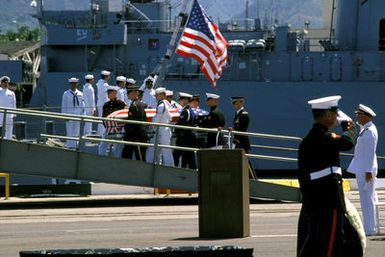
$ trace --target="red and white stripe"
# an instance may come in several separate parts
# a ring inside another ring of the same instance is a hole
[[[205,34],[195,30],[186,27],[183,32],[178,46],[176,52],[178,54],[185,57],[190,57],[194,59],[201,65],[200,69],[211,84],[215,86],[216,82],[220,77],[225,66],[227,61],[227,51],[228,43],[224,37],[221,34],[217,26],[211,22],[209,22],[209,26],[210,30],[214,37],[214,41],[206,36]]]
[[[124,127],[124,123],[121,123],[117,121],[103,121],[104,125],[106,129],[106,135],[120,133],[123,127]],[[116,119],[122,119],[126,120],[128,117],[128,109],[124,109],[113,112],[105,118]],[[145,109],[146,117],[148,122],[152,121],[156,113],[156,109]],[[178,119],[180,114],[179,113],[177,109],[169,109],[169,113],[172,120],[174,123]]]

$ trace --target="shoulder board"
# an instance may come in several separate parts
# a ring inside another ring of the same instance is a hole
[[[244,111],[240,114],[248,115],[248,112]]]

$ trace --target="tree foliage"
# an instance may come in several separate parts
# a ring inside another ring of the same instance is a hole
[[[30,29],[30,28],[26,26],[22,26],[17,29],[17,31],[12,30],[8,30],[5,32],[0,31],[0,41],[39,41],[40,39],[40,30],[36,28],[34,29]]]

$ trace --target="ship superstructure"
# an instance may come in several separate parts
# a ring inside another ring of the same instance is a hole
[[[303,136],[312,123],[307,100],[318,97],[337,94],[342,95],[341,108],[353,117],[353,111],[359,103],[370,105],[381,118],[384,114],[382,97],[385,93],[385,53],[385,2],[378,0],[338,0],[324,4],[332,10],[332,18],[329,35],[323,38],[309,38],[307,29],[293,29],[287,24],[277,25],[271,29],[265,28],[258,17],[247,22],[242,27],[237,23],[219,24],[220,30],[229,43],[229,62],[215,89],[211,87],[199,70],[199,66],[196,61],[175,55],[168,65],[166,75],[162,85],[175,91],[183,91],[202,94],[208,91],[213,91],[222,96],[221,107],[226,113],[227,125],[231,126],[233,114],[228,98],[233,95],[242,95],[246,97],[246,106],[252,118],[250,131],[299,136]],[[112,71],[113,77],[123,75],[142,81],[155,69],[164,56],[177,20],[173,15],[169,1],[76,0],[47,0],[37,2],[37,17],[40,23],[42,31],[40,77],[31,102],[31,106],[59,107],[62,93],[68,86],[66,82],[69,77],[83,78],[85,74],[92,73],[98,78],[101,70],[107,69]],[[380,119],[376,119],[380,136],[385,132],[385,123]],[[380,140],[378,148],[378,155],[385,155],[384,145]],[[256,168],[271,167],[271,163],[260,161]],[[295,164],[284,164],[291,168],[295,168]],[[205,107],[204,100],[201,107]]]

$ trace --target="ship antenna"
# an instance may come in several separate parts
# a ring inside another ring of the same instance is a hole
[[[257,15],[257,18],[260,18],[260,10],[259,6],[260,8],[259,4],[259,0],[256,0],[256,7],[257,11],[256,9],[257,13],[256,11]]]
[[[245,13],[246,17],[245,21],[246,29],[246,31],[249,26],[249,0],[246,0],[246,8]]]
[[[333,0],[332,6],[331,19],[330,29],[329,38],[330,43],[332,39],[333,30],[334,14],[336,8],[335,3],[336,5],[336,0]]]

